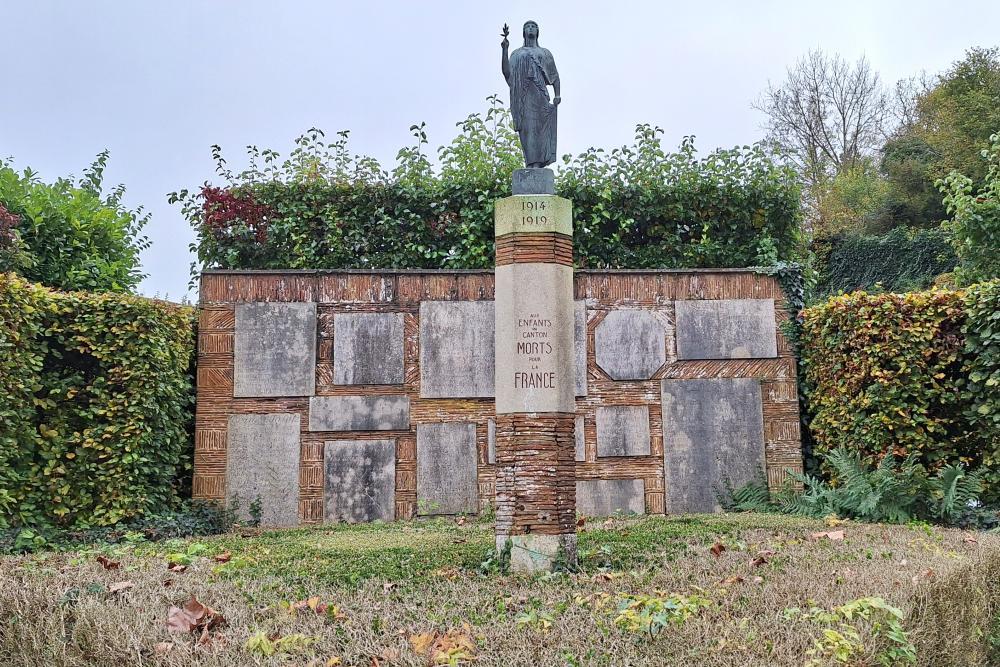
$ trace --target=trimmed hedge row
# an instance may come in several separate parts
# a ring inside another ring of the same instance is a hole
[[[876,463],[886,452],[902,457],[914,452],[929,469],[953,462],[982,469],[986,475],[986,500],[1000,499],[1000,356],[1000,281],[973,286],[966,291],[930,291],[901,294],[873,294],[858,292],[837,297],[802,311],[802,355],[814,456],[842,447],[860,452],[865,462]]]
[[[0,274],[0,525],[81,527],[109,525],[173,503],[179,496],[177,485],[190,461],[194,389],[194,309],[130,295],[56,292],[9,274]]]

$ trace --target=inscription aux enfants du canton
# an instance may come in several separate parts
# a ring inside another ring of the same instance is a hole
[[[525,412],[572,412],[575,408],[572,267],[548,262],[509,263],[496,267],[496,290],[497,408],[500,413]],[[571,235],[570,201],[551,195],[518,195],[498,202],[497,219],[497,235],[554,232]]]

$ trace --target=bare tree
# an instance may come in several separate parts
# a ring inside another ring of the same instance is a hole
[[[825,186],[833,176],[858,166],[863,159],[874,154],[884,141],[895,120],[889,92],[879,76],[863,56],[853,66],[837,55],[830,56],[814,49],[788,69],[786,81],[777,86],[772,83],[753,107],[766,115],[768,140],[796,164],[806,185],[807,206],[814,211]]]

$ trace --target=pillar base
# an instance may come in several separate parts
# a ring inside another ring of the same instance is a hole
[[[577,538],[576,534],[551,535],[528,535],[496,536],[496,545],[498,553],[503,553],[510,546],[510,570],[515,573],[533,574],[553,571],[559,565],[573,570],[577,564]]]

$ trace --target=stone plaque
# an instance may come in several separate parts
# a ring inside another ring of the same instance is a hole
[[[494,301],[421,301],[420,309],[420,397],[428,398],[492,397],[494,393]]]
[[[550,169],[527,168],[514,170],[512,178],[512,194],[519,195],[554,194],[555,190],[554,181],[554,172]]]
[[[518,195],[497,200],[495,207],[495,236],[499,237],[510,233],[527,233],[554,232],[572,236],[572,204],[570,200],[553,195]]]
[[[597,457],[608,457],[641,456],[650,454],[650,439],[649,410],[648,406],[611,406],[596,408],[597,446]]]
[[[576,350],[574,342],[575,308],[573,300],[573,267],[544,263],[526,263],[498,266],[495,270],[496,292],[512,297],[496,301],[496,350],[497,354],[496,409],[498,414],[540,412],[575,412],[576,374]]]
[[[581,480],[576,482],[576,505],[578,514],[586,516],[610,516],[616,514],[645,514],[644,480],[642,479],[614,480]]]
[[[261,524],[267,526],[293,526],[299,523],[298,504],[299,496],[300,418],[298,414],[253,414],[233,415],[229,417],[227,444],[227,482],[226,499],[229,503],[238,498],[238,517],[244,521],[250,519],[249,504],[259,501],[262,511]]]
[[[724,488],[726,478],[735,489],[754,479],[765,467],[761,389],[758,379],[727,378],[723,379],[707,379],[663,380],[661,393],[663,417],[666,510],[671,513],[712,512],[720,509],[716,493]]]
[[[585,441],[585,421],[583,416],[577,416],[575,419],[574,429],[575,451],[575,461],[582,462],[586,460]]]
[[[368,522],[377,520],[392,521],[395,517],[395,481],[396,441],[391,439],[379,440],[340,440],[326,441],[324,446],[325,480],[325,503],[324,516],[326,522]]]
[[[433,424],[418,424],[416,429],[417,445],[417,512],[421,515],[476,513],[478,509],[477,461],[475,423],[437,423]]]
[[[234,397],[283,397],[308,396],[315,393],[316,307],[315,303],[282,303],[256,302],[235,305],[234,371]]]
[[[772,299],[739,299],[735,300],[683,300],[675,302],[676,318],[677,356],[679,360],[696,359],[721,359],[772,358],[777,356],[776,325],[774,303]]]
[[[404,380],[403,329],[404,313],[344,313],[334,315],[334,384],[343,385],[370,384],[402,384]]]
[[[641,310],[616,310],[609,313],[595,328],[595,358],[598,365],[614,380],[648,380],[666,361],[664,327],[652,312]]]
[[[587,368],[587,314],[585,301],[580,300],[574,302],[574,334],[575,356],[574,360],[575,366],[575,396],[586,396],[588,391]]]
[[[496,424],[495,419],[490,418],[487,423],[487,462],[491,464],[496,464]]]
[[[369,396],[318,396],[310,398],[309,415],[309,431],[357,431],[408,430],[410,425],[409,412],[409,398],[404,395],[371,395]]]

